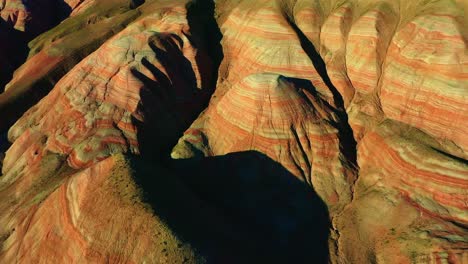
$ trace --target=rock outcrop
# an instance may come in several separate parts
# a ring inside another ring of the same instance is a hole
[[[102,2],[89,0],[66,2],[68,19],[29,42],[29,55],[0,96],[0,132],[7,133],[11,143],[3,161],[0,183],[0,260],[7,262],[96,262],[237,263],[241,262],[348,263],[468,263],[468,166],[467,157],[468,83],[467,22],[462,1],[308,1],[304,0],[252,1],[129,1]],[[23,17],[21,1],[4,1],[1,16],[15,29],[27,30]]]

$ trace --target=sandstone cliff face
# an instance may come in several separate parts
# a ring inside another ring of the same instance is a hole
[[[468,176],[467,153],[468,87],[467,22],[462,1],[305,1],[187,1],[117,1],[111,4],[88,0],[67,2],[71,15],[59,25],[30,42],[29,56],[0,95],[0,108],[6,115],[0,118],[0,130],[7,133],[11,144],[4,159],[0,181],[0,227],[1,259],[6,262],[111,262],[226,263],[267,261],[305,263],[468,263],[467,202]],[[9,23],[21,28],[21,16],[7,15]]]

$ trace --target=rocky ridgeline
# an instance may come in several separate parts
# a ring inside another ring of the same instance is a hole
[[[119,1],[112,2],[76,1],[68,3],[67,19],[30,42],[28,60],[17,70],[0,97],[0,128],[12,144],[4,157],[0,187],[0,259],[6,262],[124,262],[213,263],[274,261],[352,263],[467,263],[468,141],[466,135],[468,83],[467,26],[461,1],[303,1],[215,1],[145,1]],[[17,30],[26,30],[27,9],[22,1],[4,1],[0,16]]]

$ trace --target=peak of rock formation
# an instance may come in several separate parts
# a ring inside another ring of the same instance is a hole
[[[7,263],[388,263],[468,263],[468,48],[468,21],[464,14],[468,6],[464,1],[336,0],[313,1],[303,0],[201,0],[33,1],[5,0],[0,2],[0,169],[0,262]]]

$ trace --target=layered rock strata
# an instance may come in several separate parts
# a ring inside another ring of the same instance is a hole
[[[467,24],[461,1],[304,1],[236,1],[216,1],[215,21],[211,18],[209,2],[171,1],[121,2],[109,6],[109,12],[94,13],[95,1],[73,2],[73,15],[57,27],[32,41],[30,58],[16,73],[6,92],[0,95],[0,108],[14,101],[7,94],[31,94],[43,79],[52,78],[51,92],[26,112],[9,130],[8,137],[12,144],[6,154],[0,180],[0,214],[1,260],[24,262],[40,260],[132,262],[149,261],[233,261],[237,242],[247,248],[245,256],[252,257],[258,250],[261,259],[285,260],[277,255],[283,248],[285,259],[295,256],[294,261],[309,263],[313,259],[299,252],[314,251],[313,258],[334,263],[464,263],[468,261],[467,225],[468,177],[466,128],[468,87]],[[200,252],[188,242],[178,251],[174,245],[184,240],[173,233],[170,220],[160,218],[157,208],[180,212],[168,205],[156,207],[146,198],[168,188],[177,196],[178,189],[189,190],[188,199],[209,208],[200,211],[202,222],[215,219],[211,225],[222,231],[227,246],[218,248],[204,244]],[[154,177],[168,176],[181,184],[158,183],[158,192],[138,183],[137,169],[124,163],[121,153],[131,154],[149,162],[142,166],[154,170]],[[151,232],[162,229],[169,236],[176,256],[172,260],[163,253],[147,253],[158,246],[160,237]],[[62,243],[64,255],[54,255],[50,246],[66,238],[71,242]],[[105,185],[120,177],[118,172],[125,172],[125,185]],[[246,245],[244,230],[258,231]],[[218,48],[217,27],[222,35],[222,55]],[[262,232],[273,236],[269,241],[260,239]],[[274,252],[255,246],[257,240]],[[121,240],[119,245],[107,246],[108,241]],[[113,10],[118,4],[129,7],[120,11]],[[96,26],[92,29],[86,26],[82,18]],[[0,128],[11,125],[0,118]],[[304,221],[319,229],[306,229]],[[330,252],[319,256],[313,249]],[[275,176],[282,178],[281,184],[274,183]],[[298,251],[287,243],[299,244]],[[159,228],[162,221],[170,228]]]

